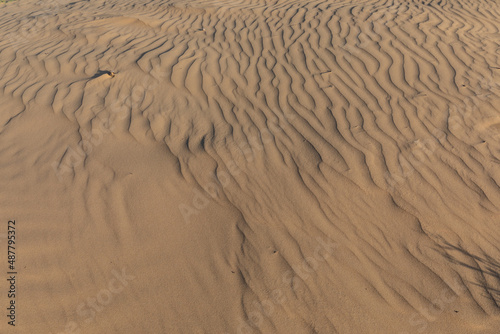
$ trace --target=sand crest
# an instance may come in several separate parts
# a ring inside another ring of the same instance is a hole
[[[500,333],[500,20],[500,6],[493,0],[358,1],[252,0],[226,1],[120,1],[18,0],[0,4],[0,163],[1,243],[6,250],[10,234],[9,220],[15,221],[15,276],[12,283],[1,285],[2,333],[220,333],[229,334],[272,333],[465,333]],[[15,300],[15,328],[6,309]],[[3,252],[2,267],[7,274],[7,252]],[[9,285],[15,285],[16,297],[8,297]]]

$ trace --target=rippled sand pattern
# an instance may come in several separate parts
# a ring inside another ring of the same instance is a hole
[[[0,199],[3,220],[17,219],[19,283],[18,327],[5,326],[7,333],[291,333],[496,333],[500,332],[500,6],[494,1],[301,1],[65,1],[18,1],[0,4]],[[123,268],[134,278],[105,302],[98,295]],[[97,308],[87,300],[97,297]]]

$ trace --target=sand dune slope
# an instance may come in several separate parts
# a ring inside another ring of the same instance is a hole
[[[0,198],[2,217],[1,244],[6,244],[7,220],[16,219],[18,287],[15,329],[2,319],[1,333],[499,333],[500,324],[500,6],[493,0],[358,1],[252,0],[228,1],[119,1],[19,0],[0,4]],[[1,305],[8,305],[7,288],[2,289]]]

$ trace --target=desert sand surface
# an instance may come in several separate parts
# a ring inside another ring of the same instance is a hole
[[[224,1],[94,0],[18,0],[0,4],[0,241],[2,250],[1,333],[35,334],[110,333],[215,333],[219,334],[290,333],[406,334],[419,333],[500,333],[500,5],[494,0],[357,1],[255,0]]]

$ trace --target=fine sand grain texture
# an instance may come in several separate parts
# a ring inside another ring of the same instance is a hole
[[[18,0],[0,4],[0,153],[1,333],[32,334],[116,333],[123,334],[189,333],[241,334],[262,333],[327,334],[500,333],[500,5],[495,0],[327,0],[215,0],[211,1],[109,0]],[[15,220],[15,279],[9,282],[7,250],[9,220]],[[7,297],[13,285],[16,297]],[[14,300],[16,311],[6,310]],[[7,323],[15,314],[15,327]]]

